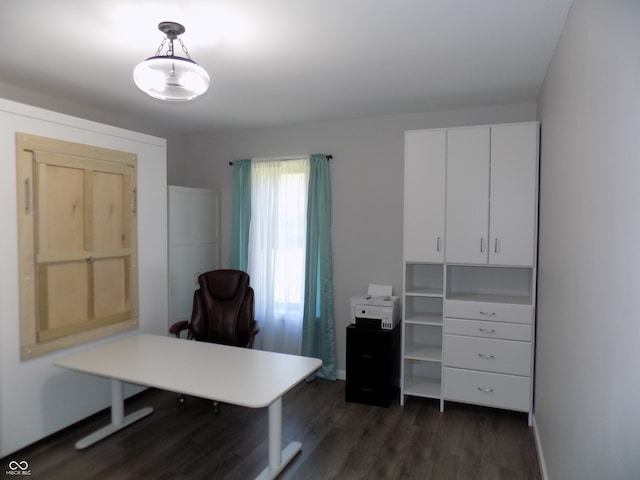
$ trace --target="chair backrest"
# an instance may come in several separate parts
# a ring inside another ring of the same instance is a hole
[[[256,323],[254,319],[254,291],[249,285],[249,275],[243,271],[227,269],[220,269],[201,274],[198,279],[200,288],[194,292],[194,298],[191,322],[189,328],[188,337],[200,341],[246,347],[251,347]]]

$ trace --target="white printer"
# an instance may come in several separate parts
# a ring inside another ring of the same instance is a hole
[[[391,295],[392,291],[392,286],[383,286],[370,284],[366,295],[355,296],[351,298],[351,323],[362,327],[392,330],[400,320],[399,297]]]

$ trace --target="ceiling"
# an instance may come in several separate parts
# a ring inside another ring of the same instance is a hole
[[[61,105],[74,104],[182,133],[193,133],[297,124],[318,121],[510,103],[535,102],[572,0],[207,0],[2,0],[0,7],[3,25],[0,31],[0,97],[24,101],[24,92],[31,92],[36,99],[46,95]],[[193,59],[209,72],[213,83],[207,95],[189,103],[164,103],[146,96],[133,85],[132,70],[137,63],[155,54],[164,35],[156,28],[160,21],[177,21],[187,28],[181,37]]]

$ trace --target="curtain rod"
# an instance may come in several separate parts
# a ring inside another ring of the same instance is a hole
[[[326,155],[327,160],[330,160],[334,157],[331,155]],[[229,161],[229,165],[231,166],[235,163],[233,161]]]

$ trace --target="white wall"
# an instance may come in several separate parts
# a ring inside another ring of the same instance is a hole
[[[157,299],[166,299],[168,290],[167,257],[166,140],[95,123],[0,99],[0,223],[2,230],[0,243],[0,458],[41,438],[108,406],[110,401],[109,381],[53,367],[52,363],[56,358],[85,347],[68,349],[25,361],[19,361],[19,307],[18,292],[15,131],[132,152],[138,154],[138,250],[140,328],[122,335],[140,332],[165,334],[168,316],[167,303]],[[131,393],[137,390],[129,387],[126,392]],[[116,337],[111,337],[96,343],[111,340]]]
[[[640,2],[636,0],[575,0],[546,78],[539,106],[539,117],[542,124],[538,309],[536,371],[535,427],[548,478],[553,480],[576,479],[640,479],[640,54]]]
[[[401,293],[402,284],[403,178],[404,131],[409,129],[432,128],[535,120],[536,104],[515,105],[337,121],[287,127],[191,136],[188,141],[188,157],[189,187],[217,188],[221,193],[222,264],[228,265],[232,170],[228,163],[234,159],[316,153],[333,154],[330,169],[332,196],[332,232],[335,312],[339,374],[344,378],[346,342],[346,327],[349,322],[349,300],[351,296],[365,292],[369,283],[393,284],[395,293]]]
[[[166,139],[167,158],[170,159],[169,165],[172,171],[168,173],[174,185],[186,185],[186,145],[187,137],[184,133],[171,130],[156,123],[157,118],[151,118],[147,116],[135,116],[119,113],[116,105],[110,105],[110,108],[101,108],[79,101],[63,97],[31,90],[5,83],[0,78],[0,90],[2,98],[23,104],[33,106],[103,124],[116,126],[120,128]]]

